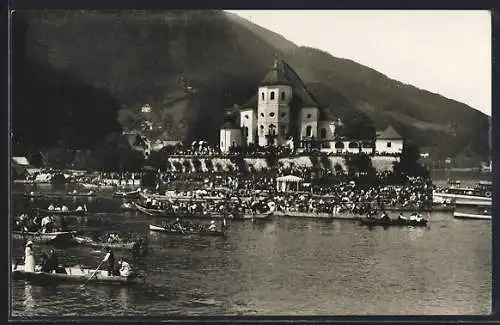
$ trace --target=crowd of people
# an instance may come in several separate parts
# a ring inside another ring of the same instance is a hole
[[[47,215],[43,217],[37,216],[30,216],[26,213],[22,213],[15,218],[14,225],[14,230],[22,232],[38,232],[43,233],[62,232],[67,231],[67,225],[66,220],[64,216],[59,216]]]

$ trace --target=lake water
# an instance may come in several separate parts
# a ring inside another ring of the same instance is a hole
[[[22,281],[12,281],[12,316],[74,316],[141,315],[145,316],[194,315],[390,315],[485,314],[491,313],[491,222],[455,220],[451,214],[436,213],[431,215],[429,228],[364,228],[351,221],[327,221],[279,218],[262,224],[238,221],[231,222],[227,238],[185,237],[152,233],[147,232],[148,224],[159,220],[132,212],[118,212],[121,200],[108,198],[76,199],[52,199],[72,207],[85,202],[91,213],[86,223],[80,225],[83,232],[98,229],[148,235],[151,250],[144,261],[135,261],[126,254],[126,259],[139,270],[147,274],[144,285],[132,287],[87,285],[83,288],[76,284],[37,285]],[[83,264],[95,269],[105,253],[86,247],[71,247],[63,250],[56,249],[62,263]],[[12,203],[15,214],[33,207],[48,207],[49,200],[30,201],[14,194]],[[23,257],[22,241],[13,240],[12,245],[12,256]],[[35,245],[36,254],[48,248]]]

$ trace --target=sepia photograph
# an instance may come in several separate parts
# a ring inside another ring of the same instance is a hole
[[[492,185],[491,130],[492,90],[491,13],[486,10],[163,10],[11,9],[9,17],[10,120],[9,291],[10,319],[113,317],[243,316],[488,315],[492,312]]]

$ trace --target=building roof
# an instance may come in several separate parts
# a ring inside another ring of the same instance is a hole
[[[298,99],[299,105],[301,107],[321,107],[314,96],[309,91],[301,79],[291,66],[282,60],[275,60],[273,67],[259,84],[259,86],[272,85],[288,85],[292,87],[294,99]],[[256,108],[258,104],[258,94],[254,94],[254,96],[246,103],[241,108],[243,109]]]
[[[259,82],[259,86],[280,85],[291,85],[291,83],[288,79],[285,73],[284,62],[281,60],[275,59],[273,66],[271,69],[263,79]]]
[[[22,166],[28,166],[30,165],[29,162],[26,157],[12,157],[12,161],[17,165]]]
[[[398,139],[403,139],[403,137],[391,126],[388,127],[388,128],[379,134],[377,135],[377,139],[393,140]]]

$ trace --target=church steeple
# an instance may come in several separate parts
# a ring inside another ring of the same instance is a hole
[[[291,82],[288,80],[283,62],[281,53],[276,53],[274,56],[274,61],[271,69],[264,78],[260,81],[259,86],[283,85],[291,85]]]

